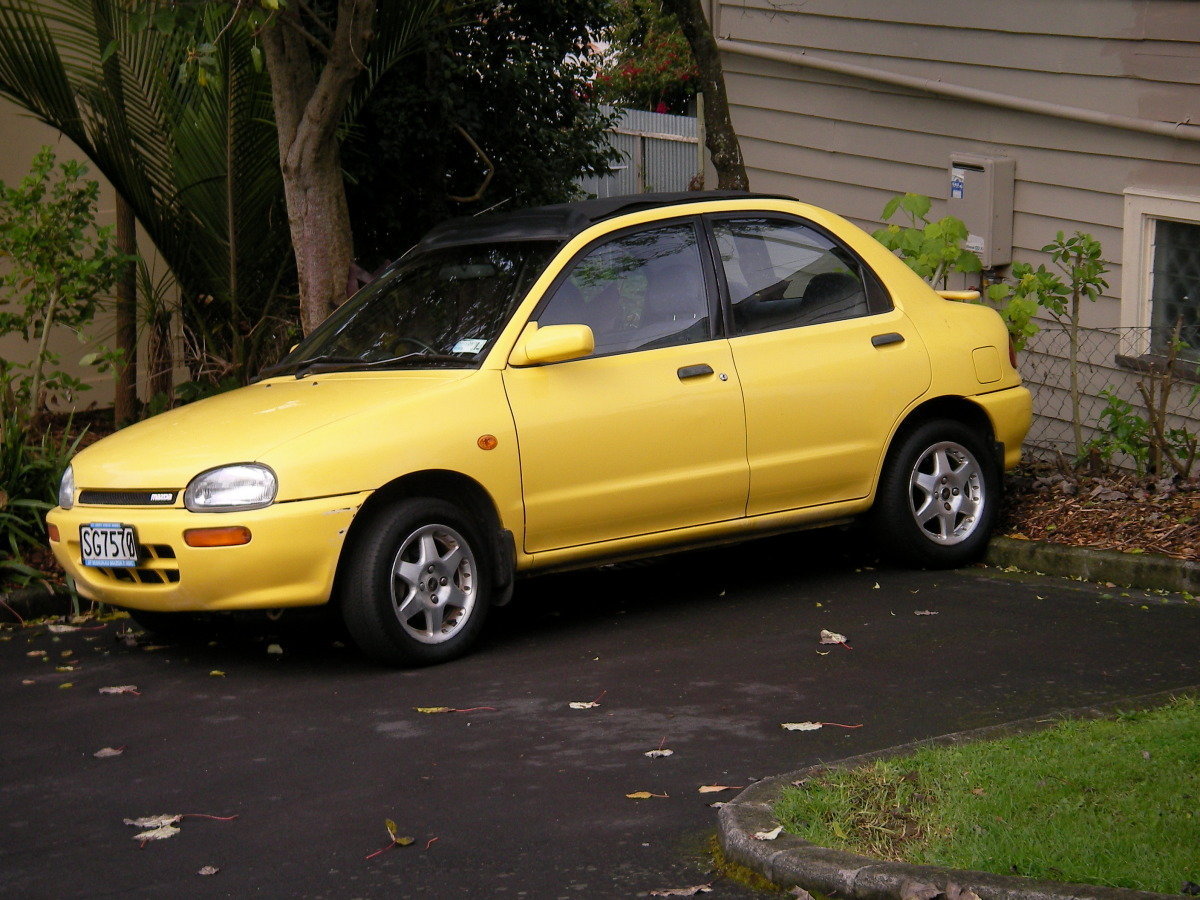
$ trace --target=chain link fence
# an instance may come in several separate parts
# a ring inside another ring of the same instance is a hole
[[[1130,403],[1135,414],[1148,420],[1147,405],[1137,385],[1142,381],[1149,390],[1154,363],[1162,364],[1162,357],[1149,355],[1150,337],[1149,328],[1081,328],[1078,332],[1079,417],[1083,444],[1101,436],[1109,424],[1100,418],[1109,401],[1100,395],[1105,390]],[[1025,383],[1033,395],[1033,422],[1025,444],[1026,455],[1035,459],[1076,458],[1077,452],[1072,416],[1070,330],[1055,323],[1040,323],[1042,328],[1019,354],[1018,365]],[[1200,399],[1195,398],[1196,380],[1186,375],[1178,378],[1167,405],[1168,427],[1182,427],[1193,433],[1200,433]],[[1112,462],[1126,468],[1134,468],[1133,459],[1117,455]],[[1195,366],[1182,363],[1178,368],[1195,372]]]

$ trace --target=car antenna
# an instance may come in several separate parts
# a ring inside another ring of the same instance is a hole
[[[497,203],[474,214],[472,217],[476,217],[491,212],[509,201],[512,198],[505,198]]]

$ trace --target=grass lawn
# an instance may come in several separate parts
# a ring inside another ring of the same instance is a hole
[[[1185,882],[1200,882],[1200,705],[1195,698],[1181,698],[1162,708],[1123,714],[1112,720],[1067,721],[1041,732],[963,746],[934,748],[853,770],[825,772],[784,793],[775,810],[786,830],[815,843],[886,859],[1178,894]]]

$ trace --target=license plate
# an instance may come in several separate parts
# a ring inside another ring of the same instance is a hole
[[[133,567],[137,565],[137,545],[134,526],[116,523],[92,523],[80,527],[80,536],[83,565],[98,567]]]

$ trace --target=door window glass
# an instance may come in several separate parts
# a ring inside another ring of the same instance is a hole
[[[572,266],[566,279],[562,282],[538,317],[538,325],[587,324],[594,334],[596,355],[673,346],[709,339],[709,311],[695,229],[688,223],[625,234],[590,250]]]
[[[735,334],[750,334],[835,321],[869,314],[868,288],[859,264],[850,252],[813,229],[796,222],[765,219],[715,220],[714,231],[729,290]]]

